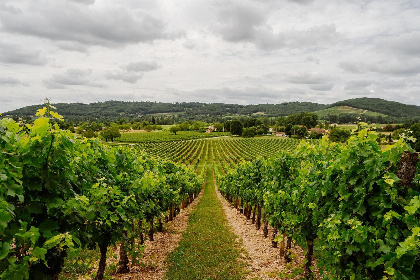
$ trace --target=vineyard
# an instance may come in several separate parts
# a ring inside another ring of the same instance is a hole
[[[0,279],[70,279],[70,275],[63,276],[60,272],[67,267],[69,255],[78,250],[99,249],[95,279],[104,279],[109,247],[119,247],[118,263],[114,269],[119,273],[126,272],[141,260],[146,239],[153,241],[155,231],[162,231],[164,221],[169,222],[198,195],[204,184],[205,188],[203,202],[219,209],[212,214],[201,203],[195,215],[203,215],[203,219],[224,218],[214,191],[213,181],[229,203],[248,219],[267,237],[269,226],[274,232],[272,239],[273,246],[279,246],[279,253],[285,263],[290,263],[294,257],[291,253],[292,246],[300,246],[305,252],[305,263],[296,274],[311,279],[316,268],[319,277],[330,279],[417,279],[420,274],[420,177],[418,170],[417,155],[401,140],[384,151],[377,143],[375,134],[362,131],[352,137],[346,145],[333,143],[327,139],[306,141],[292,139],[220,137],[209,139],[191,135],[174,139],[166,136],[157,141],[139,140],[135,134],[122,140],[136,144],[110,146],[102,144],[98,140],[78,139],[70,132],[61,130],[54,123],[62,118],[47,107],[38,111],[34,125],[21,126],[11,119],[0,119],[0,141],[2,152],[0,163]],[[206,237],[196,245],[190,246],[188,238],[197,243],[197,232],[203,231],[200,218],[192,218],[193,234],[186,234],[180,248],[194,248],[193,253],[213,256],[203,273],[212,273],[211,279],[232,277],[229,269],[223,270],[224,276],[213,275],[220,265],[214,262],[223,245],[219,241],[227,239],[224,246],[237,246],[224,221],[220,222],[221,229],[210,236],[220,234],[217,252],[196,253],[210,241]],[[197,257],[187,256],[183,249],[171,258],[173,270],[166,275],[171,279],[201,279],[207,275],[198,273],[195,264]],[[214,219],[206,228],[202,235],[208,234],[219,221]],[[236,250],[226,250],[226,258],[235,259]],[[240,279],[245,272],[241,269],[233,279]],[[180,258],[192,261],[178,264]],[[191,272],[183,272],[188,267],[195,267]]]
[[[139,143],[136,148],[146,152],[154,157],[158,157],[192,166],[197,168],[200,161],[203,157],[203,154],[210,146],[214,152],[213,158],[221,167],[223,173],[232,168],[242,161],[248,161],[256,159],[258,157],[270,157],[281,151],[291,151],[299,145],[300,140],[296,139],[261,139],[223,138],[182,141],[173,141],[154,143]],[[311,140],[315,142],[317,140]]]
[[[165,160],[155,159],[130,148],[122,147],[110,147],[103,145],[97,140],[79,140],[69,131],[60,130],[57,124],[52,124],[52,119],[60,121],[61,117],[47,106],[37,112],[38,117],[33,124],[23,127],[11,119],[0,119],[0,142],[2,149],[0,167],[0,279],[58,279],[68,252],[78,248],[99,248],[100,256],[95,279],[103,279],[107,261],[107,251],[110,246],[120,243],[119,272],[127,271],[130,257],[132,263],[136,263],[140,255],[146,233],[149,240],[153,240],[155,225],[161,230],[163,219],[172,220],[177,211],[192,201],[202,188],[202,181],[191,169]]]
[[[171,132],[167,131],[153,131],[149,132],[129,133],[122,133],[120,138],[115,139],[120,142],[133,143],[150,143],[150,142],[154,143],[159,142],[176,141],[197,139],[218,137],[230,135],[230,133],[223,132],[219,132],[205,133],[194,131],[180,131],[175,134]]]
[[[313,278],[313,256],[316,256],[320,274],[327,278],[342,279],[418,279],[420,272],[420,179],[417,162],[418,154],[409,152],[409,147],[401,140],[386,151],[382,151],[376,140],[375,134],[362,131],[357,135],[352,137],[346,145],[337,144],[324,140],[317,144],[301,143],[292,153],[283,151],[275,157],[267,160],[261,158],[251,162],[242,162],[237,168],[230,171],[221,179],[219,188],[223,195],[249,219],[252,214],[258,230],[262,225],[265,232],[268,224],[274,227],[278,232],[276,240],[280,242],[280,254],[286,263],[290,263],[292,259],[290,252],[292,244],[298,244],[306,250],[306,263],[304,267],[304,273],[307,279]]]

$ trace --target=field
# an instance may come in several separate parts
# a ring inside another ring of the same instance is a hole
[[[372,116],[381,116],[385,117],[387,115],[375,112],[374,112],[367,110],[360,109],[347,106],[335,106],[320,111],[316,111],[313,113],[315,113],[321,118],[327,115],[351,114],[363,115]]]
[[[171,132],[166,130],[161,131],[141,132],[134,132],[122,133],[120,138],[116,138],[116,141],[121,142],[133,143],[148,142],[160,142],[173,141],[186,140],[206,138],[219,137],[223,136],[230,135],[230,133],[216,132],[210,133],[206,133],[191,131],[180,131],[175,134]]]
[[[420,272],[420,180],[415,153],[410,153],[402,140],[382,151],[376,140],[376,135],[364,130],[353,136],[346,145],[320,140],[306,141],[270,137],[248,139],[211,134],[217,138],[204,139],[205,134],[188,132],[175,135],[165,132],[126,133],[118,141],[132,144],[110,146],[95,139],[77,139],[68,131],[57,130],[48,117],[41,117],[25,130],[12,120],[2,118],[0,130],[3,152],[0,164],[2,190],[0,198],[0,279],[145,279],[317,279],[333,277],[347,279],[416,279]],[[184,225],[178,225],[177,216],[182,218]],[[275,253],[269,257],[265,255],[269,250]],[[229,216],[226,207],[234,211]],[[411,166],[401,171],[401,166]]]

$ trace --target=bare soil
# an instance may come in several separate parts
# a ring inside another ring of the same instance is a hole
[[[135,265],[137,266],[130,265],[130,273],[124,274],[115,274],[114,279],[126,280],[149,279],[164,279],[168,265],[166,262],[169,254],[176,248],[181,239],[183,233],[187,227],[190,214],[201,199],[203,192],[201,192],[197,198],[186,208],[182,209],[179,214],[175,217],[173,221],[166,223],[164,232],[159,232],[154,234],[154,241],[145,240],[145,249],[143,257],[140,261],[140,265]]]
[[[241,214],[223,198],[223,197],[218,190],[217,193],[218,197],[222,203],[228,222],[234,233],[238,236],[239,240],[243,245],[249,256],[248,264],[248,268],[250,272],[245,279],[302,279],[303,274],[298,275],[291,277],[294,271],[299,270],[303,271],[304,251],[298,246],[292,246],[291,250],[293,258],[292,262],[288,264],[280,256],[279,248],[273,248],[271,239],[274,229],[269,226],[269,233],[267,238],[265,238],[262,229],[262,225],[260,230],[256,230],[255,224],[252,224],[251,219],[247,220],[245,216]],[[317,271],[315,271],[316,278],[319,278]]]

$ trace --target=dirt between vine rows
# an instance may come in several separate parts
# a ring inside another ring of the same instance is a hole
[[[203,194],[203,190],[197,197],[187,208],[182,209],[179,214],[175,217],[173,221],[166,223],[164,232],[159,232],[154,234],[154,241],[145,240],[145,249],[143,257],[140,261],[140,265],[134,266],[130,264],[130,273],[124,274],[117,274],[113,275],[113,279],[128,280],[149,279],[153,280],[164,279],[168,265],[166,261],[170,253],[177,248],[183,233],[187,227],[189,217],[191,213],[200,200]]]
[[[241,214],[232,206],[224,198],[217,189],[216,185],[216,191],[219,199],[222,203],[227,220],[233,231],[238,237],[243,245],[249,256],[247,261],[250,272],[245,279],[259,279],[263,280],[268,279],[302,279],[303,273],[292,278],[291,276],[294,270],[303,267],[304,253],[300,247],[293,245],[291,250],[294,257],[290,264],[286,264],[279,254],[279,248],[273,248],[272,245],[271,239],[274,229],[269,226],[269,233],[267,239],[263,236],[262,225],[260,230],[256,230],[255,224],[252,224],[251,219],[247,220],[245,216]],[[316,279],[321,279],[319,276],[318,271],[315,271],[315,275]]]

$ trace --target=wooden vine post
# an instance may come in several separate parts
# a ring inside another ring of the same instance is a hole
[[[414,177],[416,170],[416,166],[418,161],[419,153],[417,152],[411,153],[407,151],[405,151],[402,156],[399,163],[398,169],[396,173],[396,174],[401,181],[400,181],[399,185],[406,188],[406,189],[410,188],[410,186]]]

